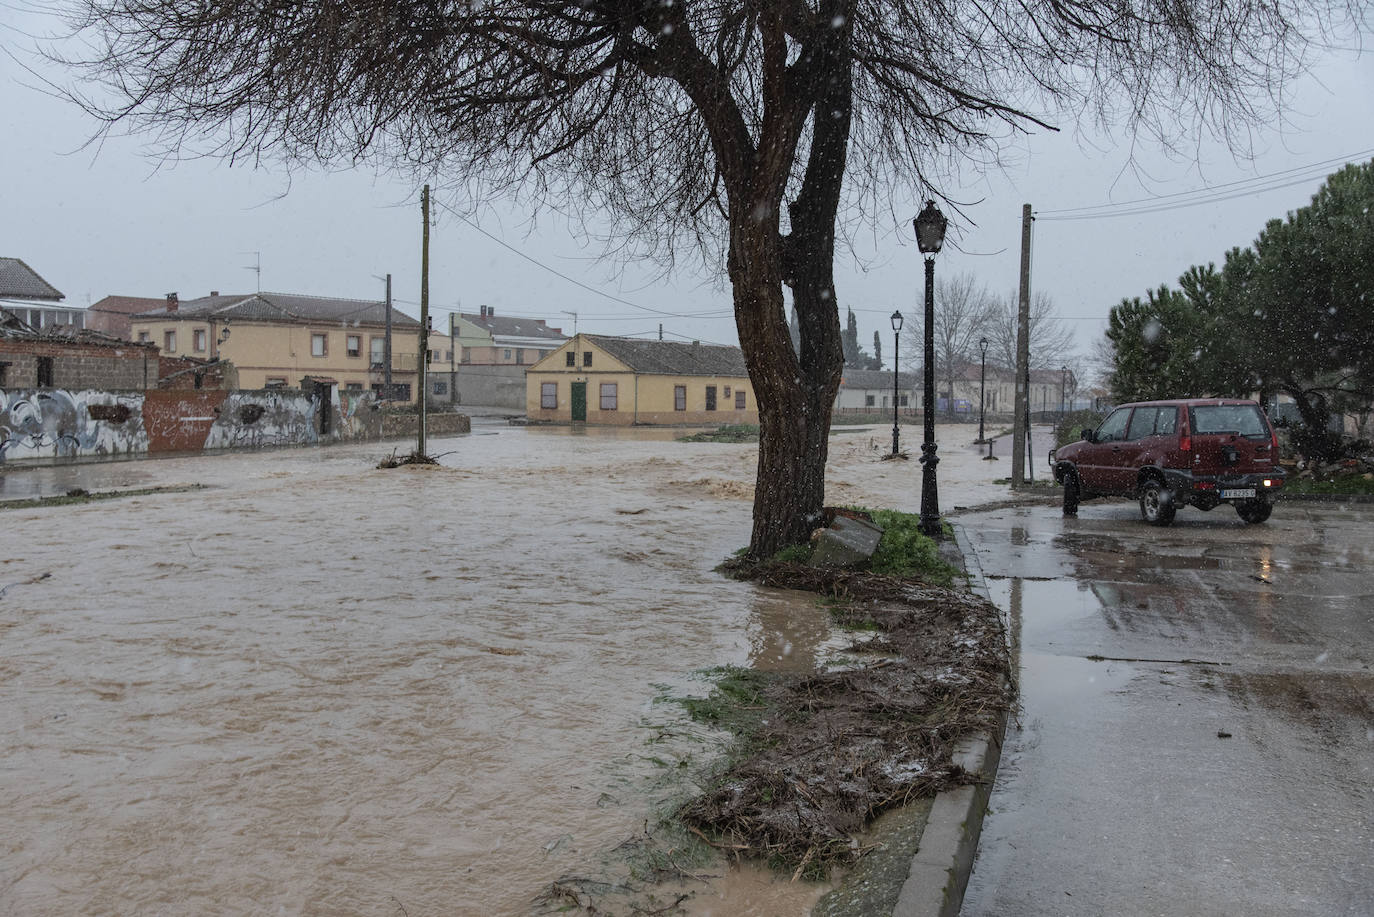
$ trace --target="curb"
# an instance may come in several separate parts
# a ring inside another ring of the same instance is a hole
[[[940,793],[935,798],[915,856],[892,912],[892,917],[957,917],[971,873],[989,797],[998,769],[1007,722],[1005,713],[997,725],[995,735],[977,735],[963,742],[953,756],[953,763],[977,778],[977,782]],[[953,523],[956,541],[962,554],[971,589],[986,600],[989,596],[976,553],[960,525]]]

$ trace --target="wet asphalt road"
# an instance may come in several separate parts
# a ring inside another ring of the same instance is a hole
[[[1207,513],[1185,508],[1166,530],[1144,525],[1134,504],[1091,502],[1067,520],[1056,506],[1032,506],[962,516],[993,597],[1007,610],[1022,659],[1022,713],[1009,733],[963,915],[1370,915],[1374,906],[1374,505],[1280,502],[1268,524],[1245,527],[1226,506]]]

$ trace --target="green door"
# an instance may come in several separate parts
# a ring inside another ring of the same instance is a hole
[[[572,382],[571,387],[571,421],[576,422],[586,422],[587,404],[586,396],[587,382]]]

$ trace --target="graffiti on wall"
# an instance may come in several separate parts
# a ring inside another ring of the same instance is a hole
[[[10,391],[0,391],[0,461],[41,458],[112,457],[140,454],[148,451],[148,439],[142,418],[143,393],[120,393],[97,391],[72,392],[58,389]]]
[[[303,392],[291,390],[228,391],[213,423],[208,430],[203,449],[254,449],[275,446],[312,444],[319,441],[316,400]]]
[[[380,420],[372,393],[334,393],[325,409],[340,422],[329,424],[327,434],[320,434],[320,396],[295,390],[232,391],[192,390],[134,392],[68,391],[55,388],[6,392],[0,389],[0,465],[8,461],[127,457],[138,455],[315,444],[325,441],[377,438],[380,434]]]

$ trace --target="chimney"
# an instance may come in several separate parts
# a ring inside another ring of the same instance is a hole
[[[178,295],[177,291],[166,294],[167,310],[169,312],[173,312],[177,311],[179,303]]]
[[[487,314],[487,309],[488,309],[487,305],[483,304],[480,307],[480,317],[485,318]]]
[[[212,297],[216,297],[220,296],[219,291],[213,291],[213,289],[210,293],[211,298]]]

